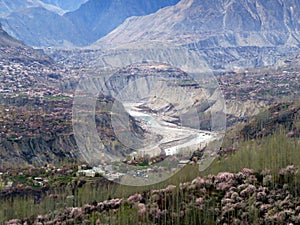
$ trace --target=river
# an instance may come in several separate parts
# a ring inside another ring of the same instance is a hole
[[[153,135],[156,135],[162,137],[159,141],[156,141],[142,148],[136,150],[137,153],[142,154],[146,154],[152,157],[161,154],[162,151],[165,151],[166,155],[173,155],[177,154],[182,151],[190,154],[194,151],[205,146],[209,142],[216,138],[216,134],[212,132],[200,130],[182,126],[163,120],[161,116],[157,114],[141,110],[137,107],[142,103],[125,103],[124,106],[127,112],[138,120],[142,121],[145,126],[146,130]]]

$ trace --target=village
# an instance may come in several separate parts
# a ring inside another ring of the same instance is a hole
[[[68,69],[61,67],[52,63],[50,58],[30,61],[31,54],[36,54],[34,50],[23,51],[18,48],[6,48],[0,47],[0,53],[4,56],[0,61],[0,128],[0,139],[5,139],[13,141],[19,140],[25,137],[34,137],[42,134],[60,132],[67,130],[71,131],[71,114],[73,93],[68,91],[63,91],[61,82],[62,78],[66,80],[71,79],[75,80],[77,75]],[[18,55],[15,60],[5,56],[7,55]]]
[[[217,77],[226,100],[236,100],[240,101],[245,102],[249,100],[256,101],[261,101],[269,103],[273,103],[278,101],[289,100],[288,98],[293,98],[299,96],[300,85],[299,72],[291,68],[287,69],[283,67],[277,70],[268,70],[263,68],[254,70],[238,71],[227,72],[222,74]]]

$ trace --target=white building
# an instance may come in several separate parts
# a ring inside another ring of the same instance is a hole
[[[88,170],[78,170],[76,174],[76,176],[82,176],[91,177],[95,177],[96,173],[94,170],[90,169]]]

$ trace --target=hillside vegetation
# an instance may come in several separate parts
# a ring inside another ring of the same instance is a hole
[[[147,187],[139,187],[135,188],[111,184],[105,198],[100,190],[96,191],[94,186],[84,186],[78,189],[90,194],[85,206],[71,206],[63,210],[59,209],[43,216],[35,216],[22,220],[11,220],[9,224],[21,224],[26,221],[30,223],[36,223],[41,222],[49,224],[56,224],[61,221],[70,224],[225,224],[282,224],[286,222],[296,224],[300,222],[299,213],[300,196],[299,190],[300,186],[300,153],[299,155],[300,145],[297,135],[291,135],[291,129],[296,133],[294,128],[300,119],[296,116],[282,124],[272,116],[265,118],[265,123],[261,124],[261,130],[264,130],[263,124],[274,131],[263,135],[244,136],[240,138],[235,151],[221,152],[209,168],[203,172],[199,172],[197,164],[187,166],[173,177],[163,183]],[[293,103],[288,103],[288,107],[277,107],[273,106],[266,110],[275,113],[276,117],[284,114],[293,115],[287,112],[294,112],[294,107],[298,105],[298,100]],[[257,124],[261,117],[258,115],[240,129]],[[101,195],[102,199],[96,197]],[[89,197],[95,196],[93,200]]]

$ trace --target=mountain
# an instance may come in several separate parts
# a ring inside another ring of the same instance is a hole
[[[165,0],[161,1],[157,0],[152,1],[144,0],[143,1],[133,0],[127,1],[123,0],[119,1],[113,0],[78,0],[74,1],[52,0],[38,0],[32,1],[28,0],[24,1],[19,0],[14,1],[5,0],[0,2],[0,20],[5,30],[14,37],[22,41],[28,45],[35,46],[83,46],[88,45],[102,37],[111,31],[123,22],[127,18],[131,16],[147,15],[167,6],[176,4],[179,0]]]
[[[0,15],[3,16],[7,15],[13,11],[26,7],[30,5],[31,5],[28,1],[16,0],[17,1],[4,0],[2,1],[0,1]]]
[[[5,17],[9,15],[10,13],[19,11],[20,10],[31,7],[42,7],[48,10],[59,14],[63,14],[65,11],[61,8],[56,5],[51,4],[47,4],[46,1],[34,0],[35,1],[29,0],[13,0],[15,1],[7,0],[1,0],[0,3],[0,17]]]
[[[53,5],[58,7],[66,11],[73,11],[79,8],[83,3],[87,2],[87,0],[40,0],[43,2],[47,4]]]
[[[9,15],[10,13],[19,11],[27,8],[34,7],[42,7],[48,10],[59,14],[62,15],[67,12],[76,10],[77,9],[84,3],[88,0],[13,0],[15,1],[7,0],[1,0],[0,3],[0,17],[5,17]]]
[[[0,1],[0,20],[5,30],[12,36],[31,46],[55,46],[82,45],[86,43],[85,40],[86,35],[82,35],[82,31],[72,24],[72,22],[62,16],[65,12],[78,8],[84,1],[60,1],[22,0],[11,1],[9,0]]]
[[[292,52],[298,51],[300,44],[300,32],[299,11],[295,9],[300,8],[300,2],[296,0],[290,0],[286,1],[276,0],[267,2],[263,0],[233,0],[229,1],[221,0],[204,1],[198,0],[181,0],[177,5],[162,9],[153,14],[139,17],[130,17],[124,23],[107,35],[90,46],[91,49],[99,48],[113,49],[117,48],[130,51],[136,49],[144,55],[146,48],[159,49],[166,45],[180,48],[184,47],[193,52],[197,51],[206,62],[210,68],[218,70],[232,70],[237,68],[254,67],[259,67],[269,65],[273,65],[279,60]]]
[[[48,10],[42,7],[29,7],[12,13],[8,16],[0,20],[5,30],[9,31],[9,34],[18,39],[21,40],[28,45],[35,46],[49,46],[76,45],[80,45],[84,42],[85,38],[85,34],[81,33],[76,26],[72,24],[72,22],[56,13]]]
[[[116,0],[90,0],[84,4],[76,11],[65,14],[65,17],[70,19],[77,27],[87,27],[91,34],[89,34],[92,42],[107,34],[123,22],[127,18],[131,16],[140,16],[149,14],[154,12],[164,7],[169,6],[176,4],[179,0]]]
[[[69,73],[59,66],[49,57],[41,51],[29,47],[9,36],[0,25],[0,121],[1,125],[0,130],[0,163],[1,167],[6,166],[19,165],[27,163],[38,163],[42,161],[53,160],[55,161],[65,157],[69,157],[76,147],[70,134],[72,130],[70,127],[57,123],[53,123],[53,121],[67,120],[69,118],[67,114],[68,108],[72,104],[70,98],[64,97],[52,97],[55,96],[67,96],[71,93],[63,93],[62,88],[62,83],[72,77]],[[68,106],[64,109],[58,110],[55,109],[62,106]]]
[[[35,50],[25,45],[21,42],[11,37],[7,32],[3,30],[1,24],[0,25],[0,55],[1,59],[0,62],[1,64],[5,62],[9,64],[13,64],[13,62],[20,61],[27,64],[31,62],[37,62],[43,65],[54,65],[54,62],[50,57],[43,53],[37,50]]]
[[[14,46],[18,47],[19,46],[23,46],[23,44],[10,36],[2,29],[2,25],[0,23],[0,47],[9,47]]]
[[[299,9],[300,7],[300,2],[296,0],[289,0],[285,1],[277,0],[272,1],[256,0],[214,0],[210,1],[192,0],[183,0],[175,6],[163,9],[154,14],[141,17],[132,17],[128,19],[120,26],[104,38],[97,42],[100,44],[115,44],[155,40],[156,41],[170,41],[180,43],[197,43],[199,48],[204,48],[220,46],[224,47],[231,46],[270,46],[287,45],[298,46],[300,41],[300,22],[298,19],[300,15]]]

